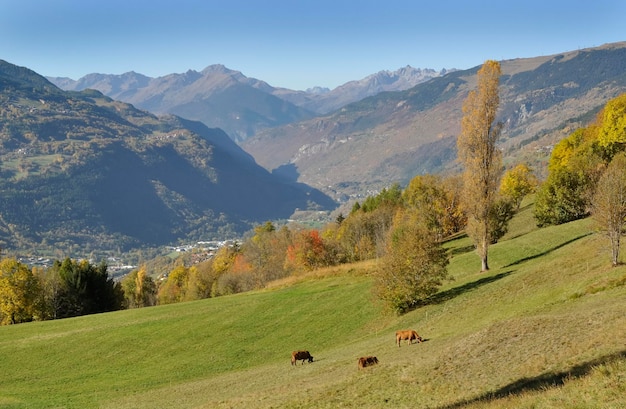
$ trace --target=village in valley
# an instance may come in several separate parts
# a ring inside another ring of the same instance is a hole
[[[199,241],[192,243],[165,247],[162,252],[173,259],[186,255],[186,264],[193,265],[209,260],[214,256],[219,249],[225,246],[231,247],[240,244],[239,240],[228,239],[230,240],[221,240]],[[115,280],[119,280],[139,266],[134,263],[128,261],[123,255],[119,256],[110,255],[103,260],[97,260],[87,257],[78,259],[86,259],[92,264],[97,264],[103,261],[106,263],[108,272]],[[48,268],[52,266],[57,259],[55,257],[34,255],[22,255],[15,257],[18,261],[31,267]],[[167,273],[163,276],[167,277]]]

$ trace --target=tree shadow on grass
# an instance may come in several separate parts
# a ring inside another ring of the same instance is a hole
[[[467,283],[463,285],[449,289],[449,290],[439,292],[427,298],[419,303],[416,307],[427,305],[441,304],[442,303],[452,299],[465,293],[476,289],[482,286],[499,280],[511,274],[513,271],[511,270],[491,276],[481,278],[475,281]]]
[[[573,378],[578,378],[588,375],[596,366],[610,363],[621,360],[626,359],[626,350],[614,353],[572,367],[568,370],[556,373],[552,372],[546,373],[530,378],[522,378],[503,387],[495,391],[486,393],[471,399],[464,400],[447,405],[441,406],[437,409],[457,409],[475,403],[488,401],[507,397],[511,395],[520,394],[526,392],[543,390],[552,387],[558,387],[564,385],[566,380]]]
[[[589,232],[573,238],[554,247],[545,251],[531,256],[525,257],[503,267],[509,267],[520,264],[527,261],[544,256],[554,251],[563,247],[576,241],[592,234],[593,233]]]
[[[473,251],[477,248],[473,245],[469,245],[467,246],[452,248],[449,252],[450,256],[456,256],[462,254],[468,253]]]
[[[449,255],[454,256],[470,252],[475,250],[475,246],[472,244],[464,246],[455,246],[454,243],[461,240],[468,238],[467,233],[461,232],[448,237],[444,239],[443,243],[445,243],[447,248],[449,246]]]

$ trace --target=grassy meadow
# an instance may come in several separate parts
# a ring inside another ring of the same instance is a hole
[[[510,232],[490,250],[490,272],[480,273],[480,261],[466,236],[445,243],[452,255],[449,270],[453,277],[427,305],[402,316],[387,315],[371,297],[371,272],[376,269],[376,261],[328,269],[275,283],[265,290],[193,302],[95,315],[63,320],[0,327],[0,408],[404,408],[626,408],[626,265],[611,269],[607,243],[593,232],[590,219],[542,229],[535,228],[530,206],[524,207],[511,223]],[[426,340],[420,344],[395,346],[395,330],[413,328]],[[316,362],[291,367],[290,352],[296,349],[309,349]],[[358,371],[356,358],[366,355],[378,356],[379,365]]]

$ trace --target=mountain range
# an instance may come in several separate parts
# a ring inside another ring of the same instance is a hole
[[[404,91],[381,93],[347,105],[326,115],[262,131],[240,144],[260,164],[270,170],[320,189],[340,201],[347,201],[375,192],[396,182],[404,185],[417,174],[451,172],[458,170],[456,159],[456,139],[460,131],[463,104],[468,92],[476,86],[478,67],[467,70],[458,70],[431,79]],[[587,125],[607,101],[626,91],[626,42],[546,56],[501,61],[500,102],[498,118],[504,125],[499,145],[503,151],[506,165],[522,161],[533,167],[540,179],[545,177],[546,165],[553,145],[578,127]]]
[[[152,78],[131,71],[120,75],[104,74],[89,74],[77,80],[67,78],[47,77],[50,81],[65,90],[95,89],[114,99],[130,103],[139,108],[158,114],[168,113],[203,122],[207,126],[223,129],[235,142],[241,142],[262,130],[300,121],[333,111],[345,105],[382,92],[404,90],[435,77],[445,74],[447,70],[417,69],[408,66],[395,71],[382,71],[357,81],[351,81],[332,90],[318,88],[306,91],[299,91],[273,87],[261,80],[246,77],[241,72],[229,69],[222,65],[210,65],[200,72],[190,70],[185,73]]]
[[[170,112],[223,129],[262,166],[279,176],[310,185],[341,202],[357,199],[395,183],[405,184],[416,174],[456,171],[456,138],[460,130],[463,102],[469,90],[475,86],[478,67],[466,70],[436,70],[407,67],[394,71],[382,71],[359,80],[349,82],[332,90],[324,89],[296,91],[273,87],[263,81],[250,78],[220,65],[211,65],[201,72],[190,71],[153,79],[133,73],[114,75],[92,74],[77,81],[57,78],[50,79],[65,89],[95,88],[112,97],[155,112]],[[533,167],[540,178],[544,177],[551,147],[575,128],[587,124],[608,100],[625,91],[626,43],[622,42],[552,55],[501,61],[502,69],[499,120],[504,123],[501,145],[508,163],[524,161]]]
[[[285,181],[262,168],[220,129],[210,128],[199,122],[171,115],[158,116],[105,96],[96,90],[63,91],[35,72],[0,60],[0,246],[4,249],[27,249],[35,252],[52,247],[66,255],[80,249],[82,253],[103,249],[127,250],[144,246],[158,246],[184,240],[238,237],[254,225],[270,220],[289,218],[296,210],[329,210],[336,206],[335,202],[323,194],[302,184]]]
[[[192,239],[219,238],[240,234],[259,222],[287,218],[300,210],[329,211],[399,182],[402,186],[417,174],[457,172],[456,138],[460,130],[463,100],[476,85],[478,68],[442,71],[405,69],[394,72],[382,72],[331,90],[293,91],[271,87],[266,83],[218,65],[154,79],[131,72],[120,76],[93,74],[79,80],[53,79],[62,88],[85,89],[64,91],[31,70],[0,61],[0,245],[4,248],[40,248],[53,246],[61,250],[108,248],[130,249]],[[626,91],[626,42],[544,56],[501,61],[499,121],[504,124],[500,144],[507,167],[523,160],[542,178],[552,146],[577,128],[589,124],[608,100]],[[221,118],[234,117],[243,133],[229,134],[197,117],[172,115],[165,107]],[[407,89],[389,90],[409,86],[411,76],[425,80]],[[124,102],[134,98],[146,105]]]

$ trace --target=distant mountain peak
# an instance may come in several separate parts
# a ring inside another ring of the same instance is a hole
[[[234,73],[239,71],[235,71],[228,68],[222,64],[213,64],[204,68],[201,72],[201,73],[205,75],[213,73]]]
[[[314,86],[316,87],[309,88],[305,90],[306,93],[313,94],[324,94],[330,92],[330,89],[326,87]]]
[[[383,70],[358,80],[350,81],[331,90],[319,86],[305,90],[306,97],[294,92],[290,94],[283,91],[280,96],[289,101],[319,114],[325,114],[341,108],[346,105],[383,92],[394,91],[405,91],[421,83],[446,74],[455,69],[438,71],[428,68],[415,68],[408,65],[393,71]]]
[[[346,83],[341,87],[352,86],[357,83],[361,85],[369,83],[372,86],[376,85],[380,88],[372,91],[376,92],[385,91],[402,91],[411,88],[420,83],[447,73],[447,70],[437,71],[430,68],[416,68],[409,65],[393,71],[387,70],[383,70],[359,80]]]

